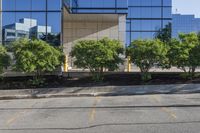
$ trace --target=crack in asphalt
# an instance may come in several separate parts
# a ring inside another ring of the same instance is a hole
[[[163,108],[161,107],[170,108],[200,108],[200,105],[182,105],[176,104],[178,105],[157,105],[153,106],[155,105],[151,106],[97,106],[94,108],[99,109],[125,109],[134,108],[132,109],[136,108],[135,109],[139,108],[143,109],[144,108]],[[38,108],[34,107],[36,108],[0,108],[0,111],[9,110],[25,110],[23,109],[28,110],[52,110],[59,109],[57,110],[68,109],[91,109],[95,107],[92,106],[88,106],[84,107],[52,107]]]
[[[14,131],[12,130],[19,131],[23,131],[38,130],[79,130],[88,129],[100,127],[107,126],[133,126],[148,125],[165,125],[180,124],[200,124],[200,121],[185,121],[181,122],[167,122],[151,123],[114,123],[100,124],[83,127],[73,128],[18,128],[4,129],[0,129],[0,131]]]

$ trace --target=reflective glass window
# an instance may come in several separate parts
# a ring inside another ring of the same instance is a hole
[[[48,10],[60,10],[61,8],[61,1],[59,0],[48,0],[47,4],[48,6]]]
[[[31,0],[15,0],[16,2],[15,1],[16,6],[16,10],[31,10]]]
[[[128,2],[129,6],[161,6],[162,4],[162,0],[129,0]]]
[[[172,6],[172,0],[163,0],[163,6]]]
[[[131,30],[134,31],[155,31],[160,29],[161,27],[161,20],[133,20],[131,24]]]
[[[32,8],[31,6],[32,10],[46,10],[46,0],[32,0]]]
[[[2,10],[5,11],[11,10],[15,10],[15,0],[2,0]]]
[[[131,43],[131,35],[130,37],[131,33],[130,32],[126,32],[126,46],[130,45]]]
[[[128,5],[128,1],[126,0],[117,0],[117,7],[120,8],[127,8]]]
[[[133,8],[129,8],[129,13],[128,17],[133,18],[161,18],[161,8],[159,7],[153,7],[155,8],[149,7],[131,7]]]
[[[131,32],[131,41],[139,39],[142,39],[141,34],[141,32]]]
[[[172,13],[171,8],[167,7],[164,7],[163,10],[163,17],[166,18],[171,18],[172,17]]]
[[[61,21],[61,0],[2,0],[2,31],[0,33],[2,37],[2,40],[4,44],[8,44],[13,41],[19,38],[25,37],[30,39],[35,38],[41,39],[47,41],[47,38],[52,38],[48,40],[54,39],[52,39],[54,35],[60,39],[55,41],[55,42],[60,43]],[[47,37],[47,33],[51,35],[50,37]]]

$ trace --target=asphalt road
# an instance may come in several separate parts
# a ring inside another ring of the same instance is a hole
[[[0,133],[200,133],[200,94],[190,94],[188,95],[158,95],[136,96],[108,97],[77,97],[61,98],[39,99],[9,100],[0,100]]]

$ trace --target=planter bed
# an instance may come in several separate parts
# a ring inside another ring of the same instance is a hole
[[[186,79],[185,79],[179,75],[182,73],[152,73],[152,80],[150,80],[146,82],[141,81],[140,74],[138,73],[121,73],[117,74],[106,74],[104,78],[104,81],[100,82],[92,82],[91,77],[79,78],[71,78],[59,76],[45,76],[44,78],[46,79],[44,84],[40,86],[34,86],[30,84],[29,80],[33,78],[34,77],[29,76],[21,77],[9,77],[3,78],[0,82],[0,88],[1,90],[6,89],[23,89],[44,88],[49,88],[70,87],[81,87],[102,86],[118,86],[139,85],[152,85],[173,84],[185,84],[196,83],[200,83],[200,77],[197,77],[192,80]]]

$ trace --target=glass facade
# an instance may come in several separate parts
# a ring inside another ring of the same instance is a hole
[[[69,13],[84,14],[127,14],[126,35],[126,45],[129,45],[132,40],[141,38],[143,39],[154,38],[156,32],[163,28],[168,24],[171,23],[172,18],[171,14],[171,10],[172,0],[0,0],[2,6],[0,12],[1,20],[0,24],[1,30],[0,31],[1,36],[0,41],[4,44],[8,44],[14,40],[18,38],[24,37],[31,38],[37,38],[45,40],[53,44],[58,45],[60,44],[60,38],[62,22],[62,2],[64,2],[64,5],[69,12]]]
[[[138,39],[147,39],[154,38],[157,32],[164,28],[170,23],[171,23],[172,17],[171,13],[172,7],[172,0],[66,0],[66,2],[69,8],[72,13],[127,13],[126,37],[126,45],[129,45],[133,40]]]
[[[14,40],[15,40],[22,37],[32,38],[36,38],[41,39],[47,41],[53,45],[60,45],[61,22],[61,10],[62,0],[1,0],[1,5],[2,3],[1,10],[1,43],[7,45]]]
[[[172,18],[171,14],[172,2],[171,0],[129,0],[128,2],[128,6],[127,25],[127,35],[126,33],[127,40],[127,44],[128,46],[131,42],[132,41],[136,39],[148,39],[155,38],[156,33],[170,23],[171,23]]]
[[[173,16],[172,19],[173,17],[172,24],[172,36],[175,38],[177,38],[180,32],[181,33],[186,33],[195,32],[197,32],[195,33],[200,32],[200,18],[195,18],[195,16],[193,15],[186,15],[176,14],[171,15]]]
[[[127,9],[128,1],[126,0],[64,0],[71,13],[102,13],[127,13]]]

